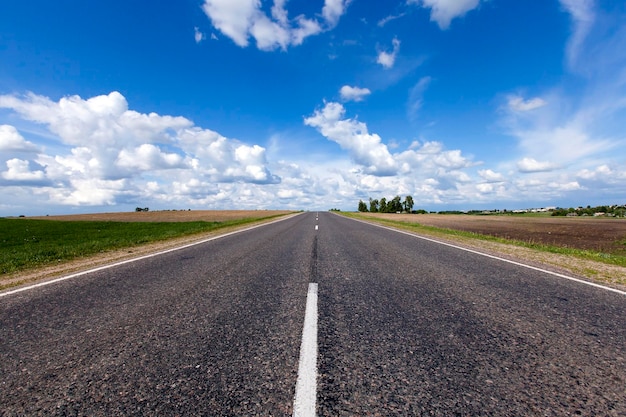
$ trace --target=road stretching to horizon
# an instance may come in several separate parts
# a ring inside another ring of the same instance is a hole
[[[97,416],[128,415],[285,416],[295,414],[328,416],[453,415],[626,415],[626,295],[555,276],[328,213],[304,213],[291,218],[182,249],[0,297],[0,415],[84,415]],[[312,397],[313,405],[298,403],[295,382],[307,377],[313,382],[302,388],[301,398]],[[303,327],[312,331],[303,342]],[[304,325],[305,315],[316,322]],[[302,359],[301,350],[314,356]]]

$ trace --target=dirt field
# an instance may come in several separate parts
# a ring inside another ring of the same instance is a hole
[[[409,214],[396,214],[362,213],[368,216],[418,223],[422,225],[466,231],[522,241],[597,251],[608,253],[626,253],[626,219],[590,217],[543,217],[455,215],[425,214],[421,215]]]
[[[131,222],[177,222],[200,221],[221,221],[234,220],[246,218],[259,218],[290,213],[292,211],[266,210],[226,210],[222,211],[212,210],[198,210],[184,211],[159,211],[137,212],[126,212],[87,214],[68,215],[37,217],[30,217],[28,218],[53,220],[74,221],[108,221]]]

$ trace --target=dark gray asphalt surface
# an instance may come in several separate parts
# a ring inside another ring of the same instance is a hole
[[[626,296],[620,295],[339,217],[329,213],[307,213],[287,220],[175,252],[0,298],[0,415],[260,415],[291,415],[308,283],[318,282],[318,415],[430,415],[443,416],[466,415],[626,415]]]

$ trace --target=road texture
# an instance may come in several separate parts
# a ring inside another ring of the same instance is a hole
[[[321,416],[456,415],[626,415],[626,296],[327,213],[305,213],[292,218],[202,244],[48,285],[0,297],[0,415],[153,415],[280,416],[292,414],[309,283],[317,283],[317,414]]]

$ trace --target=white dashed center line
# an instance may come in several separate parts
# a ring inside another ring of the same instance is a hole
[[[293,412],[293,417],[314,417],[316,413],[317,363],[317,322],[318,318],[317,299],[318,283],[309,283],[306,306],[299,363],[298,376],[296,384]]]

